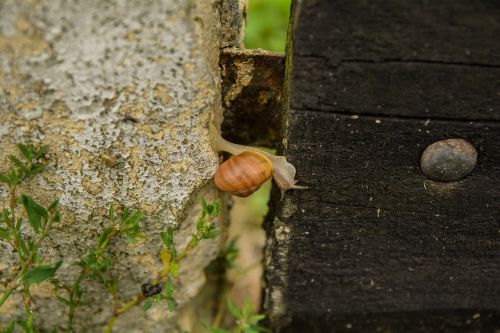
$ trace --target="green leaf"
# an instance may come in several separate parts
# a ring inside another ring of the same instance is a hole
[[[128,207],[124,207],[122,215],[122,222],[128,219],[129,215],[129,212]]]
[[[204,209],[204,210],[208,215],[213,216],[217,216],[219,211],[220,199],[217,200],[211,204],[205,206]]]
[[[18,177],[14,169],[10,169],[7,176],[9,179],[11,183],[12,183],[18,180]]]
[[[39,173],[43,171],[47,165],[45,164],[35,164],[37,165],[33,165],[27,173],[28,176],[31,176]]]
[[[57,209],[59,205],[59,199],[55,199],[49,206],[47,209],[50,213],[51,212]]]
[[[25,333],[31,333],[29,328],[27,324],[24,320],[18,320],[17,319],[16,324],[22,328]]]
[[[25,257],[28,257],[30,254],[30,252],[25,242],[23,236],[22,238],[22,234],[20,230],[17,230],[18,234],[18,241],[21,252]]]
[[[192,248],[196,247],[199,241],[199,238],[198,240],[197,235],[193,234],[192,233],[192,237],[190,242],[192,243]]]
[[[71,304],[69,300],[60,296],[58,296],[57,299],[64,304],[68,306],[70,306],[70,304]]]
[[[174,294],[173,284],[170,278],[168,278],[164,285],[162,294],[166,296],[168,298],[172,298]]]
[[[228,309],[229,309],[231,313],[234,318],[241,319],[242,317],[242,313],[230,299],[227,299],[227,301]]]
[[[205,220],[203,217],[200,217],[197,221],[196,226],[196,230],[200,232],[203,227],[206,221]]]
[[[6,240],[7,240],[11,239],[11,235],[8,229],[4,228],[1,228],[0,226],[0,238]]]
[[[55,212],[57,213],[52,217],[52,221],[57,223],[60,222],[61,218],[60,214],[59,212]]]
[[[17,144],[18,148],[23,156],[27,159],[25,160],[31,160],[32,158],[31,154],[31,150],[26,145],[22,144]]]
[[[168,226],[166,231],[160,233],[160,236],[164,244],[169,248],[173,245],[173,228],[170,226]]]
[[[107,218],[112,221],[114,221],[114,208],[113,203],[110,203],[109,207],[108,214]]]
[[[2,215],[1,217],[3,222],[7,222],[9,219],[10,212],[9,211],[7,208],[4,208],[2,211]]]
[[[173,312],[175,309],[175,301],[174,303],[173,299],[169,298],[165,301],[167,301],[167,305],[170,312]]]
[[[38,234],[41,227],[41,225],[40,216],[38,215],[31,204],[31,201],[25,200],[27,201],[23,201],[23,204],[25,208],[28,218],[30,224],[33,229]]]
[[[255,324],[264,319],[265,319],[265,315],[259,314],[258,315],[254,315],[249,318],[249,322],[252,324]]]
[[[262,333],[271,333],[273,332],[269,329],[265,327],[258,325],[252,325],[252,328],[256,330],[257,332]]]
[[[19,231],[21,226],[22,226],[23,222],[23,221],[20,217],[17,222],[15,227],[17,231]]]
[[[106,240],[108,236],[111,232],[113,229],[113,227],[107,227],[103,232],[99,238],[98,241],[98,246],[100,247]]]
[[[205,211],[206,211],[207,205],[207,204],[204,198],[202,197],[200,197],[199,200],[201,207],[202,205],[202,210]]]
[[[122,222],[127,225],[137,225],[144,216],[145,215],[141,212],[135,212],[131,215],[127,217],[129,218]]]
[[[153,299],[149,298],[147,299],[146,299],[142,305],[142,310],[145,311],[149,310],[152,306],[154,302],[153,303]]]
[[[203,234],[203,238],[206,239],[214,238],[215,237],[219,235],[220,233],[220,231],[218,230],[211,230]]]
[[[171,274],[175,277],[177,277],[179,273],[179,266],[178,262],[172,261],[170,264],[170,270]]]
[[[36,243],[33,239],[29,239],[27,243],[29,251],[31,252],[29,253],[33,252],[36,252],[37,248],[36,250]]]
[[[2,173],[0,173],[0,182],[6,184],[6,185],[10,185],[11,182],[7,176]]]
[[[13,155],[9,155],[9,158],[16,167],[20,170],[24,172],[25,170],[26,172],[26,168],[25,164],[20,161],[17,157]]]
[[[47,279],[53,276],[62,264],[62,260],[58,260],[54,265],[43,265],[35,267],[29,270],[24,274],[22,278],[23,282],[29,284],[27,285],[36,284],[42,282]]]
[[[35,201],[35,200],[30,197],[23,194],[21,197],[21,200],[25,208],[28,218],[30,224],[34,231],[38,233],[41,227],[41,222],[40,218],[43,218],[47,223],[48,218],[48,214],[46,209]]]
[[[38,159],[44,156],[47,150],[48,146],[46,145],[41,145],[39,149],[35,151],[34,156],[35,159]]]
[[[16,322],[17,321],[11,321],[2,331],[2,333],[13,333],[14,331],[15,326]]]
[[[244,329],[244,333],[259,333],[259,331],[251,327],[247,327]]]

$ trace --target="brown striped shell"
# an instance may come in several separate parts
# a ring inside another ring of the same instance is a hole
[[[271,177],[273,168],[270,160],[264,155],[254,151],[243,151],[243,152],[230,158],[219,166],[214,176],[214,180],[217,187],[220,191],[228,192],[236,196],[245,197],[253,193],[266,181]]]

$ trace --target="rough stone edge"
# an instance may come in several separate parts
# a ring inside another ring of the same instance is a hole
[[[221,32],[219,23],[215,22],[216,15],[207,16],[199,15],[213,10],[217,1],[213,0],[209,2],[201,1],[196,1],[192,8],[192,15],[195,21],[198,23],[193,34],[202,35],[199,40],[203,41],[203,46],[202,50],[205,50],[204,56],[211,68],[211,71],[215,74],[219,72],[218,63],[218,57],[219,53]],[[189,202],[184,209],[183,218],[178,221],[178,225],[187,227],[194,226],[199,213],[192,214],[191,211],[196,210],[196,207],[199,206],[198,199],[201,193],[208,194],[216,193],[211,185],[211,181],[209,180],[201,185],[199,189],[193,192],[186,201]],[[220,100],[216,98],[214,101],[214,113],[220,113]],[[212,22],[205,25],[200,17],[214,19]],[[221,223],[227,220],[223,210]],[[220,84],[216,81],[217,86],[216,89],[220,94]],[[186,240],[190,237],[180,237],[181,234],[175,236]],[[205,29],[207,25],[212,29]],[[214,259],[217,254],[214,252],[213,255]],[[182,267],[181,272],[182,275]]]
[[[232,47],[241,47],[243,44],[244,33],[246,24],[247,8],[247,0],[222,0],[219,5],[220,18],[222,33],[221,48]]]
[[[201,38],[203,42],[202,49],[211,50],[206,53],[215,56],[208,59],[207,63],[212,64],[212,70],[221,77],[220,81],[216,82],[219,98],[214,106],[210,119],[219,129],[223,119],[221,84],[222,78],[220,74],[220,58],[222,50],[227,47],[242,47],[245,28],[247,0],[214,0],[210,5],[219,13],[210,17],[217,21],[207,25],[219,31],[212,31],[208,33],[204,29],[204,24],[200,24],[199,34],[211,37],[207,39]],[[209,284],[209,280],[201,287],[196,296],[192,298],[190,302],[180,309],[177,324],[179,331],[195,333],[205,333],[206,329],[201,320],[193,321],[193,317],[198,319],[211,317],[214,305],[213,298],[214,294],[220,292],[220,286]],[[229,210],[232,205],[231,196],[220,191],[218,194],[221,204],[218,221],[221,233],[219,240],[219,249],[223,249],[227,240],[229,225]],[[193,10],[195,12],[202,12],[210,6],[206,1],[196,1]],[[198,204],[196,193],[204,192],[202,191],[214,181],[210,180],[200,188],[200,192],[193,193],[190,200],[194,205]],[[198,23],[202,20],[195,17]],[[191,208],[186,206],[186,212]]]

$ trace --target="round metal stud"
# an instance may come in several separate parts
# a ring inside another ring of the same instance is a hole
[[[476,165],[478,152],[475,147],[470,143],[462,139],[448,139],[438,141],[428,146],[421,155],[420,165],[421,169],[425,176],[433,180],[445,182],[455,181],[463,178],[469,175]]]

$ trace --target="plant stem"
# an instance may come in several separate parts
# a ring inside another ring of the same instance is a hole
[[[21,269],[16,276],[11,282],[0,298],[0,308],[15,288],[16,289],[20,285],[21,281],[20,281],[22,277],[30,267],[35,259],[37,253],[33,251],[27,259],[21,262]],[[47,234],[51,227],[52,220],[52,216],[49,216],[49,221],[44,225],[41,233],[36,243],[34,248],[38,249],[45,238],[46,238]],[[17,242],[17,251],[19,255],[20,249]],[[17,234],[17,232],[14,226],[14,233]],[[14,216],[12,211],[11,213],[13,217]]]
[[[69,291],[69,304],[68,319],[67,323],[66,332],[69,333],[73,332],[73,325],[74,315],[77,308],[80,304],[80,296],[78,293],[80,286],[81,281],[84,279],[89,272],[89,267],[83,267],[80,272],[77,278],[73,284]],[[113,237],[117,234],[119,230],[119,226],[114,226],[106,238],[98,248],[97,252],[100,256],[105,251],[109,243]]]
[[[118,308],[116,308],[112,316],[108,321],[105,331],[105,333],[111,333],[114,324],[118,317],[132,308],[136,305],[140,304],[147,298],[141,294],[138,294],[131,300],[122,306]],[[183,259],[187,254],[196,244],[196,240],[191,239],[184,249],[180,252],[176,259],[179,261]],[[154,284],[158,284],[169,274],[162,271],[158,275],[155,280],[150,283]],[[200,239],[200,232],[196,232],[198,233],[192,238]]]
[[[115,225],[107,236],[105,240],[99,247],[99,252],[102,253],[106,248],[113,237],[118,233],[119,229],[119,225]]]
[[[187,254],[195,245],[197,241],[195,240],[194,239],[194,238],[199,239],[199,231],[191,240],[186,246],[177,256],[177,261],[181,261]]]
[[[119,308],[115,308],[114,313],[108,321],[105,331],[105,333],[111,333],[114,324],[117,319],[124,313],[128,311],[135,306],[143,302],[147,298],[142,293],[138,294],[131,300]],[[197,231],[195,235],[193,235],[191,239],[182,251],[172,259],[178,263],[187,255],[189,251],[193,249],[202,238],[202,231]],[[154,285],[158,284],[169,275],[168,271],[161,270],[158,274],[155,280],[150,283]],[[204,214],[201,218],[205,218]],[[207,222],[210,223],[210,221]]]
[[[13,287],[9,286],[4,292],[1,297],[0,300],[0,306],[4,305],[3,304],[7,299],[15,288],[16,287]]]
[[[16,220],[15,216],[17,203],[16,202],[16,197],[17,184],[13,183],[9,188],[9,205],[11,218],[7,222],[14,240],[14,245],[18,258],[21,267],[24,267],[24,258],[20,249],[19,235],[16,229]]]
[[[75,311],[78,306],[79,306],[80,302],[80,297],[77,293],[80,284],[83,279],[88,271],[85,267],[80,272],[78,277],[75,281],[70,289],[69,294],[69,304],[68,319],[67,323],[66,332],[70,333],[73,332],[73,323]]]
[[[33,312],[31,306],[31,295],[29,289],[29,284],[25,283],[24,284],[24,290],[22,295],[23,297],[23,301],[25,309],[26,319],[27,333],[31,333],[34,332],[33,323],[34,323],[34,319]]]
[[[105,333],[111,333],[112,331],[113,326],[118,317],[129,310],[136,305],[137,305],[143,302],[146,298],[141,294],[137,294],[132,300],[125,304],[121,307],[115,310],[112,316],[108,321],[105,331]]]
[[[220,327],[225,314],[225,302],[224,297],[219,297],[218,303],[217,306],[217,312],[212,323],[212,326],[215,327]]]

